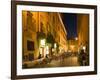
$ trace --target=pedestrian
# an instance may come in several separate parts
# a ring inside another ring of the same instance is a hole
[[[86,58],[87,56],[84,50],[81,50],[81,53],[80,53],[82,61],[82,65],[85,66],[86,64]]]

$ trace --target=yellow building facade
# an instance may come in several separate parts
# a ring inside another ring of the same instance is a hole
[[[29,54],[30,56],[30,60],[33,59],[38,59],[40,57],[46,57],[47,54],[53,55],[51,54],[55,53],[55,50],[57,50],[57,53],[60,53],[62,51],[67,51],[68,47],[67,46],[67,32],[64,26],[62,19],[60,15],[60,13],[50,12],[38,12],[26,11],[22,11],[22,19],[23,35],[23,40],[22,38],[23,46],[23,55],[24,59],[29,59]],[[58,47],[58,51],[56,48]]]
[[[89,46],[89,15],[87,14],[78,14],[77,20],[79,21],[77,21],[78,23],[77,27],[78,31],[77,29],[78,33],[78,43],[79,47],[84,46],[85,48]]]

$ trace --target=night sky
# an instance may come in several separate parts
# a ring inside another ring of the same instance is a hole
[[[63,20],[65,27],[67,30],[68,35],[67,36],[68,39],[75,39],[73,38],[77,37],[77,14],[68,13],[64,13],[62,14],[63,16]]]

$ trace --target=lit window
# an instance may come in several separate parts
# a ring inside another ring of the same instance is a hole
[[[40,40],[40,44],[41,46],[45,46],[45,41],[46,43],[45,39],[41,39],[43,40]]]

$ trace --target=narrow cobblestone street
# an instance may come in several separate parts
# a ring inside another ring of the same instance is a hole
[[[67,66],[65,67],[70,66],[79,66],[78,59],[78,57],[76,56],[71,56],[67,57],[63,59],[64,58],[60,58],[57,60],[53,60],[49,63],[44,66],[48,67],[62,67]]]
[[[23,56],[22,63],[22,67],[23,69],[28,68],[45,68],[56,67],[60,67],[85,66],[89,65],[89,28],[89,15],[85,14],[68,13],[52,12],[42,12],[26,11],[22,11],[22,15],[23,31],[23,47],[22,49],[23,53],[22,58]]]
[[[78,60],[77,56],[72,56],[62,59],[56,60],[52,60],[50,64],[53,66],[53,65],[56,66],[79,66],[78,61]]]
[[[44,62],[43,60],[41,64],[41,60],[37,62],[39,63],[36,65],[31,66],[32,69],[33,67],[36,68],[42,68],[55,67],[69,67],[76,66],[80,66],[79,62],[78,61],[78,56],[76,55],[77,56],[73,55],[75,56],[71,55],[66,57],[59,56],[61,57],[51,59],[51,61],[46,63],[42,63]]]

